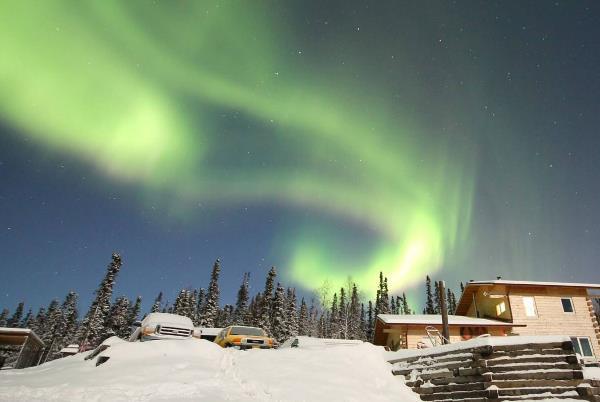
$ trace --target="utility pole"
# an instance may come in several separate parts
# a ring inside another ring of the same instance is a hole
[[[439,281],[438,286],[440,305],[442,320],[442,335],[444,344],[448,344],[450,335],[449,334],[448,313],[445,292],[445,281]]]

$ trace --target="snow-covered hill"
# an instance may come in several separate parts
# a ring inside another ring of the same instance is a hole
[[[94,359],[85,361],[81,355],[61,359],[31,369],[0,371],[0,401],[7,401],[157,401],[179,401],[183,400],[210,401],[414,401],[421,400],[397,378],[391,374],[390,365],[385,362],[382,349],[369,344],[270,350],[258,350],[242,351],[222,348],[208,341],[192,339],[185,341],[162,341],[115,344],[110,349],[110,360],[96,368]]]

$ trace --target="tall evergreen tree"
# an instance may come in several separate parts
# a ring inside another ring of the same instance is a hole
[[[130,308],[128,312],[128,326],[131,328],[133,325],[138,319],[141,309],[142,298],[141,296],[137,296],[135,303]]]
[[[163,296],[163,292],[161,291],[155,299],[150,312],[152,313],[156,313],[161,311],[161,305]]]
[[[349,313],[349,307],[346,298],[346,293],[344,288],[342,287],[340,291],[339,314],[338,319],[339,337],[342,339],[348,339],[349,333],[349,319],[350,321]]]
[[[398,314],[398,311],[396,306],[396,302],[394,297],[391,297],[390,302],[390,308],[391,314]]]
[[[442,308],[441,304],[440,289],[439,283],[438,281],[434,281],[434,314],[441,314],[441,310]]]
[[[115,335],[126,340],[130,335],[129,316],[130,304],[131,304],[128,298],[124,296],[121,296],[116,299],[114,304],[112,305],[104,327],[104,337],[114,336]]]
[[[353,284],[352,287],[349,306],[348,337],[351,339],[362,339],[361,318],[361,304],[359,299],[358,290],[356,284]]]
[[[287,325],[286,319],[285,298],[284,289],[279,282],[278,284],[273,298],[272,305],[272,317],[271,330],[273,335],[278,342],[283,342],[286,338],[288,332],[286,327]]]
[[[262,327],[260,323],[261,319],[262,293],[258,292],[251,300],[249,306],[250,322],[252,326]]]
[[[315,337],[320,336],[318,335],[319,321],[319,312],[315,302],[315,298],[311,298],[311,304],[309,310],[309,318],[308,335]]]
[[[390,310],[389,299],[388,291],[387,278],[384,278],[383,274],[384,273],[380,272],[379,279],[379,284],[377,292],[375,307],[374,316],[374,320],[380,314],[389,314]]]
[[[305,301],[304,297],[302,297],[301,302],[299,313],[298,322],[298,334],[302,336],[308,336],[310,333],[310,325],[309,321],[308,308]]]
[[[462,281],[461,280],[460,285],[461,294],[464,293],[465,286],[464,285]]]
[[[426,279],[426,305],[424,310],[424,314],[435,314],[435,308],[433,295],[431,285],[431,280],[429,276],[427,274]]]
[[[214,264],[212,269],[211,278],[204,308],[201,326],[206,327],[214,327],[219,308],[219,288],[218,281],[221,268],[219,259],[217,259]]]
[[[339,312],[338,303],[337,293],[333,293],[332,304],[329,316],[329,320],[328,331],[326,328],[326,336],[334,339],[338,339],[340,334]]]
[[[173,313],[179,315],[183,316],[187,316],[190,309],[188,293],[188,290],[184,289],[181,289],[178,295],[175,300],[173,309]]]
[[[61,325],[61,329],[63,333],[60,339],[58,351],[69,344],[76,342],[76,334],[78,327],[78,311],[77,307],[78,295],[75,291],[70,291],[67,295],[61,307],[63,322]]]
[[[10,313],[8,309],[4,308],[0,314],[0,327],[7,327],[8,325],[8,317]]]
[[[31,323],[34,318],[33,313],[31,308],[30,308],[25,316],[21,321],[20,325],[18,325],[22,328],[30,328]]]
[[[447,288],[447,290],[446,294],[448,314],[452,314],[451,315],[455,314],[456,306],[456,298],[454,292],[449,288]]]
[[[40,307],[32,323],[31,328],[39,337],[43,331],[46,324],[47,316],[45,307]]]
[[[64,318],[58,300],[55,299],[50,302],[46,315],[46,319],[42,327],[40,337],[46,346],[44,352],[41,362],[44,362],[49,359],[50,359],[58,352],[60,344],[59,344],[61,335],[64,328]]]
[[[374,316],[373,305],[371,300],[369,300],[368,304],[367,315],[366,336],[368,342],[373,342],[374,330]]]
[[[296,307],[297,301],[295,291],[296,290],[292,288],[288,288],[286,298],[286,339],[298,335],[299,331],[299,326],[297,314],[298,314]]]
[[[249,273],[244,273],[243,279],[237,294],[236,306],[234,311],[233,320],[234,324],[238,324],[245,325],[249,324],[249,313],[248,309],[249,295]]]
[[[356,339],[361,339],[359,340],[367,341],[366,330],[367,325],[366,322],[366,313],[364,305],[364,303],[361,303],[360,314],[360,322],[359,331],[357,336]]]
[[[195,316],[194,323],[195,326],[199,326],[201,325],[204,309],[206,298],[206,291],[203,287],[198,290],[198,294],[196,300]]]
[[[24,306],[24,302],[20,302],[15,310],[15,311],[11,317],[8,321],[8,327],[11,327],[16,328],[20,326],[22,318],[23,318]]]
[[[272,313],[273,305],[272,307],[274,281],[276,276],[276,272],[275,267],[272,267],[268,273],[265,284],[265,288],[261,298],[260,311],[258,323],[258,326],[266,331],[269,335],[273,335],[271,327],[272,319]]]
[[[403,293],[402,298],[402,304],[403,314],[412,314],[412,312],[410,308],[409,307],[406,295],[407,294]]]
[[[84,318],[80,327],[79,336],[80,344],[87,348],[96,346],[102,341],[101,337],[104,332],[104,324],[110,312],[111,305],[110,304],[116,277],[122,265],[122,260],[119,254],[113,252],[111,263],[108,265],[106,274],[99,287],[95,292],[95,298],[90,306],[89,310]]]

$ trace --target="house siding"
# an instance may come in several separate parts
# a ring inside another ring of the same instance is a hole
[[[513,320],[514,324],[525,324],[527,327],[514,327],[513,333],[521,335],[560,335],[589,337],[596,358],[600,358],[600,349],[598,324],[591,308],[591,303],[584,289],[554,288],[540,288],[524,289],[512,288],[509,297]],[[523,299],[526,295],[534,298],[537,312],[537,317],[530,317],[526,316]],[[561,301],[563,297],[572,298],[574,313],[564,313]]]

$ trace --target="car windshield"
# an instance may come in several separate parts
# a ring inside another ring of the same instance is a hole
[[[249,327],[232,327],[230,334],[233,335],[241,335],[260,336],[264,336],[264,334],[263,330],[259,328]]]

